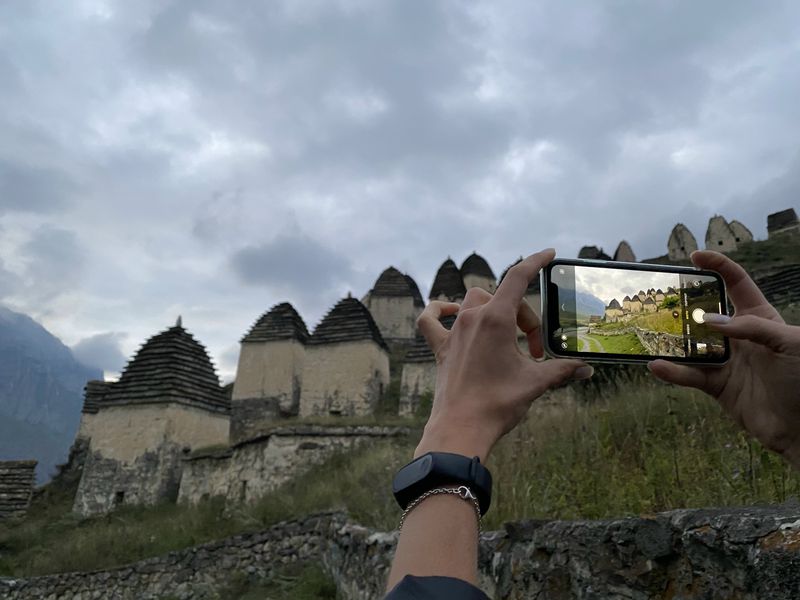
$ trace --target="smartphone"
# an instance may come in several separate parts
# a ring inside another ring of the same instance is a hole
[[[556,259],[543,269],[541,275],[543,330],[546,351],[553,356],[604,362],[646,362],[657,358],[684,363],[712,365],[726,363],[730,354],[729,340],[703,323],[704,313],[728,314],[724,281],[718,273],[686,267],[596,260]]]

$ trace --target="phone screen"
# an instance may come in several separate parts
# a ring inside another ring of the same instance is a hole
[[[728,342],[722,335],[712,330],[702,321],[706,312],[722,313],[726,311],[724,289],[721,279],[714,273],[691,270],[669,269],[562,264],[550,266],[548,288],[549,344],[557,354],[593,355],[602,358],[641,358],[652,359],[658,357],[706,362],[724,362],[728,356]]]

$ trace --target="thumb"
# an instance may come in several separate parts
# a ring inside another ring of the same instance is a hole
[[[792,339],[790,332],[795,328],[773,320],[753,315],[744,315],[728,318],[724,315],[711,315],[707,314],[705,323],[709,325],[715,330],[730,338],[747,340],[767,347],[778,353],[788,353],[796,343]]]
[[[530,377],[534,382],[537,392],[537,396],[550,388],[558,386],[571,380],[577,380],[588,379],[594,374],[594,368],[580,360],[562,359],[551,359],[540,362],[531,362],[530,365],[531,372]]]

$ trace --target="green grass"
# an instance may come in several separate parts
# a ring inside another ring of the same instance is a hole
[[[493,506],[484,523],[489,530],[507,521],[528,518],[602,518],[651,513],[675,508],[735,505],[781,502],[800,494],[800,477],[778,458],[744,436],[713,402],[698,392],[666,386],[649,379],[626,385],[622,390],[546,417],[531,416],[499,444],[489,462],[495,481]],[[79,521],[70,515],[72,489],[54,490],[36,500],[27,520],[20,524],[0,526],[0,575],[22,576],[76,570],[104,569],[241,532],[262,529],[279,521],[324,510],[345,509],[358,523],[384,530],[395,528],[399,513],[389,490],[393,473],[410,459],[416,442],[412,437],[380,441],[347,455],[341,454],[254,504],[225,512],[221,502],[212,500],[195,507],[165,505],[148,508],[126,508],[106,517]]]
[[[635,333],[614,335],[603,336],[587,334],[585,337],[589,340],[598,344],[602,347],[602,351],[608,353],[635,354],[647,354],[647,352],[640,342]]]

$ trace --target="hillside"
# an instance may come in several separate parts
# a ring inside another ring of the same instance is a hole
[[[54,466],[65,459],[79,423],[83,388],[87,380],[101,378],[103,373],[80,364],[63,343],[30,317],[0,306],[0,459],[32,458],[38,460],[37,479],[45,481],[52,473]]]

